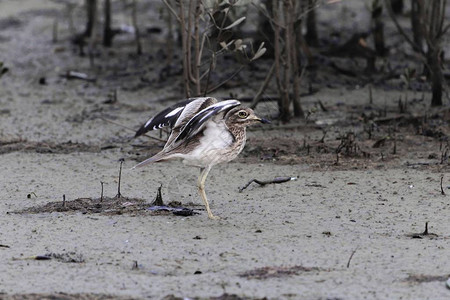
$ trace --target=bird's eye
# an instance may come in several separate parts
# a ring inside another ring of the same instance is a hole
[[[246,111],[239,111],[238,114],[239,117],[244,119],[245,118],[249,115],[248,114]]]

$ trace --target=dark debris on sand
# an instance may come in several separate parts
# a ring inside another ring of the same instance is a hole
[[[84,214],[119,215],[125,214],[130,215],[167,215],[190,216],[197,214],[193,209],[183,207],[179,207],[177,202],[172,205],[170,202],[167,206],[155,207],[144,199],[123,197],[103,197],[102,199],[98,198],[78,198],[74,200],[66,201],[50,202],[44,205],[33,206],[19,211],[15,211],[12,213],[25,214],[51,213],[54,212],[80,212]]]
[[[194,298],[188,297],[190,298],[183,297],[179,297],[172,295],[168,295],[163,298],[163,300],[182,300],[186,299],[199,300],[264,300],[268,299],[266,297],[262,298],[256,298],[244,296],[240,296],[233,294],[229,294],[225,293],[221,295],[216,297],[192,297]]]
[[[301,273],[310,272],[317,272],[322,270],[316,267],[306,267],[297,265],[295,266],[277,266],[265,267],[259,268],[241,273],[239,276],[249,279],[264,279],[281,277],[297,275]]]
[[[5,295],[0,293],[0,299],[5,300],[43,300],[41,299],[48,300],[110,300],[114,299],[121,300],[128,300],[141,299],[139,298],[130,297],[124,296],[113,295],[99,294],[77,294],[55,293],[47,293],[49,294],[41,293],[23,294]]]
[[[102,149],[111,148],[109,145],[101,147],[99,146],[93,146],[82,143],[74,143],[70,141],[62,143],[44,142],[35,142],[18,139],[12,140],[0,140],[0,154],[5,154],[18,151],[28,152],[43,153],[63,154],[67,154],[75,152],[92,152],[96,153],[101,151]]]
[[[417,283],[425,283],[438,281],[439,282],[444,282],[448,279],[450,278],[450,274],[440,275],[433,275],[415,274],[409,274],[407,278],[405,280],[406,282]]]

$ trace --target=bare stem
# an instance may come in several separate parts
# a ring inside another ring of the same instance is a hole
[[[104,192],[104,182],[102,181],[100,181],[101,185],[101,193],[100,202],[103,202]]]
[[[183,59],[183,76],[185,92],[186,97],[190,98],[191,94],[189,80],[189,76],[188,45],[189,33],[186,33],[186,27],[184,11],[184,7],[183,0],[179,1],[179,14],[181,30],[182,43]]]
[[[244,68],[244,66],[240,66],[238,70],[236,71],[229,77],[217,85],[207,91],[207,93],[210,93],[216,90],[233,78]]]
[[[411,46],[414,50],[424,55],[426,55],[425,54],[422,48],[415,44],[413,40],[408,36],[399,23],[392,9],[391,2],[391,0],[385,0],[385,6],[387,10],[388,14],[394,23],[398,31],[405,39]]]
[[[200,52],[200,38],[199,23],[201,10],[200,7],[200,1],[196,0],[195,8],[194,31],[194,62],[192,62],[196,65],[193,67],[194,71],[194,81],[196,88],[196,94],[198,97],[201,93],[200,70],[201,61]]]
[[[176,17],[177,21],[181,23],[182,22],[180,18],[177,14],[175,10],[167,1],[168,0],[163,0],[163,2],[167,7],[172,15]]]
[[[137,5],[136,0],[133,0],[132,13],[132,18],[133,26],[135,31],[135,35],[136,49],[138,55],[141,55],[142,53],[142,46],[140,38],[140,32],[138,27],[137,16]]]
[[[271,80],[273,76],[275,69],[275,62],[274,62],[271,67],[268,73],[267,74],[265,79],[263,83],[254,97],[251,104],[250,103],[250,108],[252,108],[254,109],[257,105],[262,97],[263,94]]]
[[[192,74],[192,64],[191,51],[192,45],[191,47],[192,40],[191,36],[192,28],[192,18],[193,12],[192,14],[194,0],[189,0],[188,7],[188,15],[187,32],[186,36],[187,58],[186,56],[187,62],[189,79],[191,82],[195,84],[193,75]],[[181,3],[184,0],[180,0]]]
[[[118,188],[118,192],[116,196],[116,198],[121,198],[122,196],[120,189],[121,187],[121,177],[122,167],[124,160],[122,157],[120,160],[119,158],[120,166],[119,171]]]
[[[358,249],[358,248],[358,247],[354,249],[356,250],[353,250],[351,254],[347,263],[347,268],[351,267],[350,266],[350,263],[354,255]]]

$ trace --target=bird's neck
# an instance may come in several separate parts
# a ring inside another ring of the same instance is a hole
[[[236,142],[245,142],[246,138],[246,127],[233,125],[234,124],[226,124],[229,130],[233,137],[233,141]]]

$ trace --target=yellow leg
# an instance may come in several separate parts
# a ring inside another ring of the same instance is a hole
[[[201,172],[199,177],[198,180],[198,189],[202,199],[205,205],[208,215],[209,219],[220,219],[220,217],[216,216],[213,215],[210,209],[208,201],[206,196],[205,189],[204,190],[206,178],[211,168],[210,166],[209,166],[205,168],[201,168]]]

